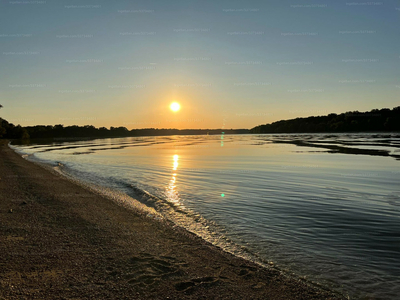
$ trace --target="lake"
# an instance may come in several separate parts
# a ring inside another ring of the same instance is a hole
[[[215,135],[116,138],[79,141],[39,143],[11,146],[28,159],[46,164],[92,187],[104,187],[118,195],[125,194],[154,210],[163,217],[236,255],[276,268],[347,294],[352,298],[371,299],[397,299],[400,290],[400,134],[311,134]]]

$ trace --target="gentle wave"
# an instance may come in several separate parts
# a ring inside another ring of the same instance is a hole
[[[62,170],[75,178],[121,192],[153,209],[162,216],[191,231],[234,254],[266,264],[272,263],[279,268],[349,294],[353,297],[380,299],[395,299],[400,292],[400,232],[400,202],[398,149],[400,145],[400,134],[278,134],[274,135],[188,136],[128,138],[21,146],[17,148],[32,159],[46,162],[56,167],[58,161],[63,165]]]

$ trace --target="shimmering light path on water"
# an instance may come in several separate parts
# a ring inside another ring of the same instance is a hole
[[[39,160],[55,165],[61,164],[64,171],[82,180],[119,190],[154,208],[166,217],[220,246],[237,254],[266,263],[272,263],[280,268],[358,297],[371,297],[375,299],[395,299],[400,293],[400,183],[400,135],[359,134],[319,135],[225,135],[222,144],[220,136],[184,136],[128,138],[18,146],[19,150],[31,155],[27,159]]]

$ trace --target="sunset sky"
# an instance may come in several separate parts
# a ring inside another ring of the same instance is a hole
[[[21,0],[17,1],[2,1],[0,5],[0,102],[4,107],[0,112],[0,116],[15,124],[28,125],[67,125],[124,126],[128,128],[248,128],[282,119],[342,112],[355,110],[364,111],[382,107],[392,108],[399,105],[400,87],[400,1],[375,2],[338,0],[334,1],[220,1],[163,0],[157,1],[35,1]],[[174,113],[169,107],[172,102],[178,102],[182,108]]]

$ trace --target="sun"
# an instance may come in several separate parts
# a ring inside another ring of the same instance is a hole
[[[170,104],[170,109],[174,112],[176,112],[180,110],[180,104],[176,102],[174,102]]]

